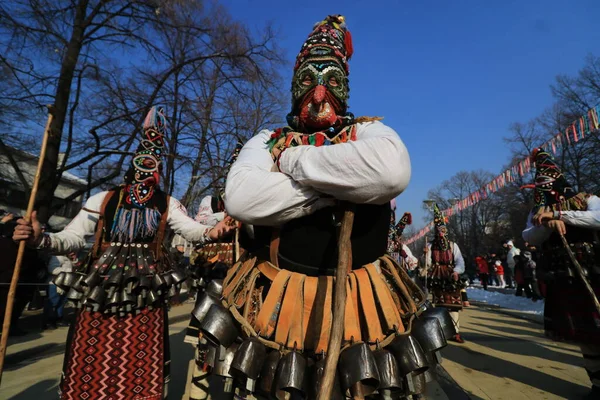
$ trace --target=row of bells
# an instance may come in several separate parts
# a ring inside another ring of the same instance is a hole
[[[264,344],[254,337],[238,342],[240,330],[231,314],[221,303],[219,298],[222,290],[222,281],[213,280],[207,286],[204,295],[199,298],[192,313],[199,321],[203,336],[199,345],[199,368],[210,369],[214,374],[225,378],[225,393],[232,393],[234,382],[249,392],[257,392],[269,398],[284,399],[293,398],[314,399],[323,373],[325,358],[314,360],[295,350],[284,354],[279,351],[269,351]],[[426,383],[432,379],[435,368],[441,361],[440,350],[447,345],[447,340],[456,334],[453,322],[447,310],[426,304],[422,308],[420,316],[414,321],[410,335],[397,335],[388,346],[372,351],[369,345],[360,341],[341,351],[335,383],[333,399],[358,396],[363,397],[373,395],[381,399],[400,399],[409,395],[422,393]]]
[[[138,312],[145,308],[153,308],[162,306],[169,298],[174,296],[178,293],[180,285],[186,278],[185,274],[176,270],[172,270],[162,273],[151,272],[132,266],[119,266],[107,270],[108,275],[102,275],[99,269],[93,266],[88,273],[72,272],[62,272],[54,278],[53,283],[67,293],[67,299],[73,302],[79,308],[84,307],[89,311],[123,315],[127,313]]]

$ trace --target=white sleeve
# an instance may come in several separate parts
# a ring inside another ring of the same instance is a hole
[[[523,239],[527,242],[534,245],[540,245],[549,238],[553,230],[543,225],[535,226],[532,222],[533,213],[530,212],[527,218],[527,224],[525,229],[523,230],[522,235]]]
[[[600,230],[600,199],[596,196],[591,196],[587,201],[588,206],[586,211],[562,211],[560,219],[566,223],[564,224],[585,228]]]
[[[199,242],[201,245],[204,241],[204,233],[212,228],[211,226],[200,224],[190,217],[188,216],[186,208],[176,199],[172,197],[169,197],[169,210],[167,218],[167,223],[175,233],[181,236],[188,241],[193,242]]]
[[[459,274],[463,274],[465,271],[465,265],[463,257],[459,247],[456,243],[453,243],[453,247],[454,263],[455,264],[454,271],[455,272]]]
[[[317,210],[334,204],[334,200],[330,198],[325,198],[313,188],[296,182],[289,176],[280,172],[270,172],[274,164],[267,145],[271,132],[267,130],[263,130],[247,142],[241,150],[237,160],[232,166],[226,180],[226,187],[225,204],[228,214],[235,219],[247,224],[271,226],[280,225],[287,221],[311,214]]]
[[[425,265],[428,270],[432,265],[432,256],[431,243],[427,244],[427,246],[429,250],[426,254],[425,257]]]
[[[321,147],[309,146],[300,146],[286,149],[280,159],[280,171],[292,177],[297,182],[339,199],[359,204],[384,204],[402,193],[408,185],[411,174],[411,166],[408,151],[395,131],[379,121],[358,124],[356,141]]]
[[[407,246],[403,244],[402,246],[402,250],[407,254],[406,261],[409,270],[414,270],[417,265],[418,265],[418,261],[416,257],[415,258],[411,251]]]
[[[49,249],[52,253],[61,254],[65,254],[73,251],[77,251],[85,246],[87,238],[94,234],[98,220],[100,209],[105,197],[108,192],[104,191],[91,196],[87,201],[84,206],[70,223],[61,231],[57,233],[49,233],[51,245]]]

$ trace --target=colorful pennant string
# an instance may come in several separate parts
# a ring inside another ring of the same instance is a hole
[[[530,156],[526,158],[515,164],[476,191],[470,194],[463,199],[458,201],[454,206],[442,211],[445,216],[450,217],[456,213],[474,205],[480,201],[488,198],[490,194],[496,192],[515,180],[519,175],[521,177],[530,172],[531,166]],[[588,135],[597,133],[600,128],[599,120],[600,110],[600,103],[571,124],[564,132],[560,132],[539,147],[550,149],[556,155],[557,151],[565,145],[569,145],[573,143],[577,143]],[[430,232],[434,223],[430,223],[405,241],[404,244],[408,245],[420,239]]]

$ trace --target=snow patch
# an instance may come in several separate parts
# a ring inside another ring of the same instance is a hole
[[[468,286],[467,291],[469,299],[470,300],[476,301],[509,309],[516,310],[526,313],[538,315],[542,315],[544,308],[544,302],[542,299],[535,302],[525,297],[518,297],[513,294],[506,294],[492,291],[488,291],[481,289]]]

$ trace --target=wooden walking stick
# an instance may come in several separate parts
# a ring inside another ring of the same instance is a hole
[[[26,241],[22,240],[19,244],[16,260],[8,294],[0,344],[0,385],[1,382],[7,345],[15,296],[22,262],[26,245]],[[29,222],[33,211],[43,163],[45,156],[50,127],[53,119],[52,106],[48,106],[49,114],[43,137],[38,164],[32,187],[26,212],[24,219]]]
[[[318,390],[318,400],[330,400],[337,368],[341,347],[344,325],[344,319],[346,299],[347,295],[346,290],[346,285],[348,272],[351,267],[351,243],[350,239],[354,218],[354,207],[349,203],[344,203],[343,206],[344,213],[341,225],[338,242],[338,262],[336,270],[334,294],[334,305],[332,326],[323,374],[320,386]]]
[[[585,287],[593,302],[597,311],[600,315],[600,303],[594,292],[594,291],[587,279],[586,278],[583,269],[577,260],[566,239],[561,233],[560,235],[561,239],[564,246],[579,276],[583,282]]]

